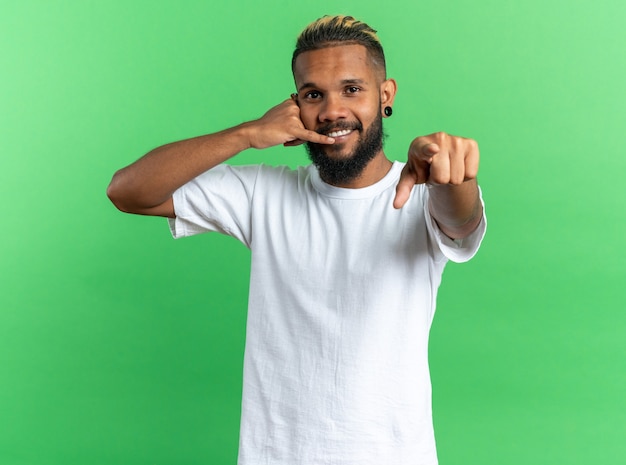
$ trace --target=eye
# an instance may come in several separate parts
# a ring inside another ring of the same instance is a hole
[[[353,94],[359,92],[361,89],[359,87],[355,86],[350,86],[346,88],[346,93],[351,94]]]
[[[304,96],[305,99],[313,100],[318,99],[321,97],[321,93],[317,91],[308,91]]]

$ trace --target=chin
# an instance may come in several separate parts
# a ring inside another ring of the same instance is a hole
[[[330,158],[337,159],[348,159],[354,156],[354,152],[353,147],[349,147],[345,142],[341,144],[333,145],[324,145],[323,148],[324,153]]]
[[[358,178],[368,164],[382,149],[382,117],[379,117],[376,122],[358,140],[329,145],[306,142],[305,146],[311,160],[318,169],[323,180],[330,184],[337,185],[345,184]]]

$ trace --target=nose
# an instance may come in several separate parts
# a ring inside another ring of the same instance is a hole
[[[322,104],[318,118],[320,122],[331,122],[340,119],[348,117],[348,110],[340,96],[331,95],[327,95],[324,100]]]

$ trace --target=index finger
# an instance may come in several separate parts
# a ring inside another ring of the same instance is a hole
[[[309,142],[323,144],[332,144],[336,141],[334,138],[320,134],[314,131],[309,130],[302,128],[294,131],[294,136],[296,136],[298,140]]]
[[[411,191],[417,182],[417,178],[414,172],[409,169],[407,164],[403,169],[401,173],[400,178],[396,186],[396,194],[394,198],[393,205],[394,208],[398,209],[402,208],[409,198],[411,193]]]

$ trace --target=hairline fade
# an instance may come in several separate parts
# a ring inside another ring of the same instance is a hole
[[[386,63],[383,48],[375,30],[365,23],[356,20],[351,16],[339,15],[335,16],[325,16],[309,24],[298,36],[292,58],[292,72],[294,72],[297,57],[304,52],[342,45],[361,45],[365,47],[374,65],[382,70],[384,78],[386,74]]]

